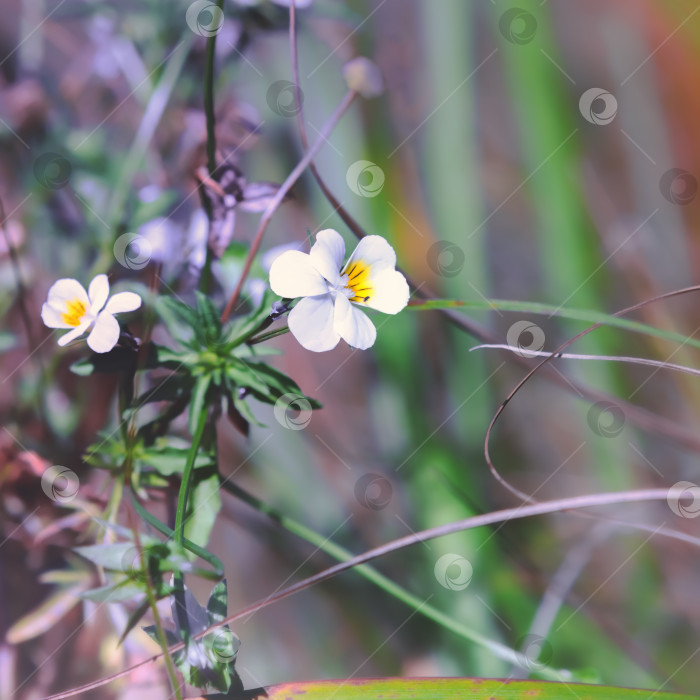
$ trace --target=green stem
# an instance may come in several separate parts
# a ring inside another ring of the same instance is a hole
[[[206,118],[207,140],[207,163],[209,175],[213,176],[216,166],[216,148],[215,125],[214,96],[214,75],[215,47],[217,34],[215,33],[208,37],[204,81],[204,109]],[[217,0],[217,8],[223,13],[224,0]]]
[[[216,169],[216,141],[215,128],[216,124],[214,100],[214,73],[216,33],[208,37],[204,78],[204,108],[206,121],[207,139],[206,145],[207,157],[207,167],[210,177],[213,177]],[[201,291],[206,292],[209,288],[211,280],[211,267],[213,259],[211,248],[207,245],[205,262],[201,273],[199,286]],[[204,198],[205,209],[211,225],[212,214],[209,200]],[[216,4],[218,9],[223,13],[224,0],[217,0]]]
[[[174,540],[180,548],[184,550],[184,542],[185,514],[192,483],[192,476],[197,453],[199,448],[206,425],[208,413],[206,403],[199,413],[182,479],[178,496],[174,534]],[[177,606],[185,607],[185,594],[184,575],[180,572],[176,572],[173,577],[175,602]],[[179,631],[185,644],[189,644],[191,633],[186,615],[185,620]]]
[[[186,463],[178,496],[174,534],[175,541],[183,550],[185,540],[184,533],[186,508],[192,481],[192,476],[197,453],[199,448],[206,425],[208,412],[206,405],[200,412],[192,440]]]
[[[486,637],[457,621],[453,617],[438,610],[377,571],[369,565],[360,565],[353,568],[362,576],[424,616],[460,636],[487,649],[500,658],[519,665],[523,664],[522,658],[512,649]],[[286,530],[311,544],[340,562],[347,561],[353,557],[352,553],[301,523],[281,513],[232,482],[224,480],[223,485],[225,490],[273,520]],[[544,678],[561,681],[561,674],[554,669],[538,665],[537,673]]]
[[[162,648],[168,674],[172,685],[176,700],[183,700],[180,688],[179,680],[176,673],[172,657],[169,650],[168,642],[157,606],[157,601],[153,589],[153,585],[148,567],[144,559],[143,552],[137,530],[134,528],[134,533],[139,555],[139,559],[142,572],[145,574],[146,586],[146,595],[149,605],[153,614],[158,640]]]
[[[256,344],[261,343],[289,332],[289,326],[285,326],[275,330],[262,334],[245,341],[247,345],[252,345]]]

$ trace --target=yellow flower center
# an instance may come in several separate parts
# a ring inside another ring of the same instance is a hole
[[[349,298],[350,301],[360,303],[367,303],[374,294],[374,289],[370,282],[371,266],[363,261],[355,261],[343,272],[347,277],[346,288],[350,290],[353,294]]]
[[[60,316],[65,324],[75,327],[79,326],[86,311],[86,306],[84,302],[76,298],[66,303],[66,311]]]

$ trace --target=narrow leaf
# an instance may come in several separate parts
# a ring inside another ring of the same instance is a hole
[[[270,700],[292,700],[297,697],[306,700],[326,700],[331,697],[335,700],[377,700],[389,698],[396,700],[411,700],[417,698],[436,700],[519,700],[526,698],[536,698],[540,700],[561,700],[572,696],[579,700],[652,700],[699,700],[698,696],[647,690],[540,681],[472,678],[387,678],[383,679],[362,679],[285,683],[264,688],[260,694]],[[210,694],[209,698],[222,697]]]
[[[227,581],[223,578],[213,589],[210,595],[207,605],[207,610],[210,626],[222,621],[227,616]]]
[[[412,303],[406,308],[417,310],[428,310],[453,309],[466,311],[470,309],[487,310],[496,310],[527,313],[538,315],[552,316],[581,321],[591,324],[599,323],[661,338],[673,342],[700,348],[700,341],[689,336],[656,328],[652,326],[625,318],[618,317],[600,311],[584,309],[576,309],[539,303],[504,300],[468,301],[433,299],[420,302]]]

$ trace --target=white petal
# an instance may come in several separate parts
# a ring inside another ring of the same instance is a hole
[[[335,301],[335,311],[334,328],[349,345],[363,350],[372,346],[376,339],[376,328],[367,316],[350,302],[344,295],[338,294]]]
[[[313,266],[309,255],[298,251],[287,251],[274,260],[270,268],[270,285],[273,291],[281,297],[292,298],[311,296],[327,293],[327,285],[323,278]]]
[[[82,335],[89,327],[91,325],[92,321],[89,320],[82,323],[69,332],[60,337],[57,342],[59,346],[64,346],[68,343]]]
[[[88,346],[96,353],[103,353],[108,352],[114,348],[118,341],[120,333],[119,323],[109,312],[103,311],[97,317],[92,330],[87,339]]]
[[[141,305],[141,298],[138,294],[131,292],[120,292],[112,296],[106,304],[104,311],[110,314],[132,311],[139,308]]]
[[[336,346],[340,339],[340,335],[333,328],[334,312],[333,301],[329,294],[319,296],[312,296],[301,299],[292,310],[289,315],[288,324],[291,332],[302,346],[310,351],[321,352],[331,350]]]
[[[332,284],[336,284],[339,281],[340,273],[345,255],[345,244],[341,235],[333,229],[324,229],[316,234],[316,243],[311,247],[310,255],[312,263],[317,271],[327,280]]]
[[[355,261],[360,261],[374,268],[374,273],[385,268],[394,268],[396,264],[396,255],[394,250],[388,242],[383,237],[375,235],[371,235],[363,238],[358,244],[347,263],[345,269],[349,268]]]
[[[90,302],[90,313],[96,315],[102,310],[109,295],[109,282],[106,274],[99,274],[91,281],[88,290],[88,294]]]
[[[395,314],[402,310],[408,303],[410,291],[408,284],[403,274],[393,269],[384,269],[375,274],[372,269],[371,280],[374,291],[366,305],[387,314]]]
[[[89,305],[89,300],[88,295],[84,288],[77,280],[70,278],[64,278],[56,281],[50,288],[48,293],[47,304],[58,311],[63,312],[66,310],[66,305],[68,301],[78,300],[84,303],[87,308]]]
[[[293,250],[299,251],[302,244],[298,241],[293,243],[287,243],[272,247],[263,254],[260,259],[261,265],[264,270],[269,273],[271,266],[275,259],[285,252]]]
[[[50,328],[69,328],[74,327],[69,324],[66,324],[62,319],[63,314],[47,303],[42,304],[41,317],[45,325]]]

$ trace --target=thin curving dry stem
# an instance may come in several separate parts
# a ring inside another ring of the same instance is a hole
[[[553,351],[525,375],[502,402],[492,418],[487,428],[484,441],[484,455],[490,471],[499,483],[526,503],[536,503],[537,501],[508,482],[496,468],[490,453],[490,441],[493,430],[496,423],[508,404],[530,379],[542,368],[553,360],[561,355],[564,350],[578,340],[604,325],[601,321],[588,327],[563,343]],[[610,315],[613,317],[622,317],[653,303],[700,291],[700,284],[665,293],[629,306]]]

